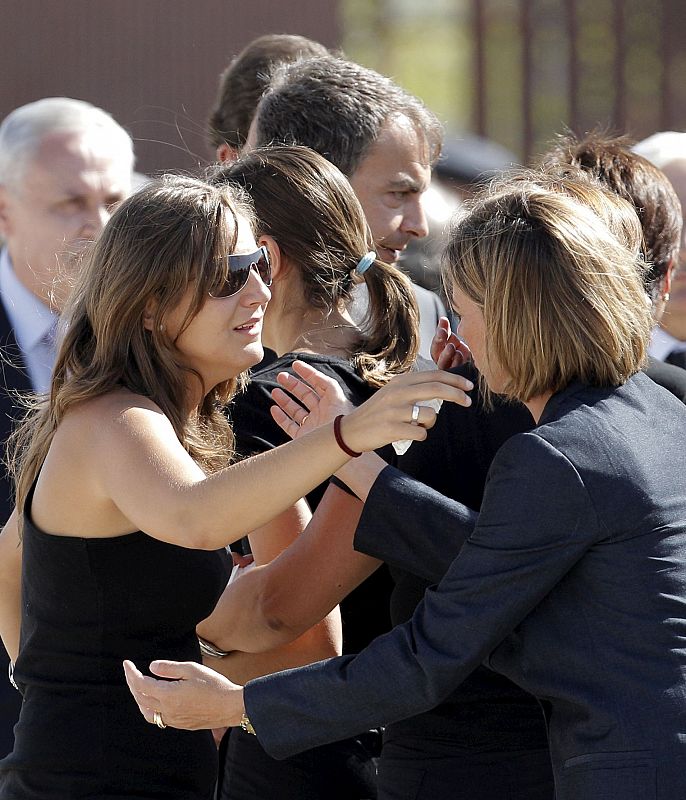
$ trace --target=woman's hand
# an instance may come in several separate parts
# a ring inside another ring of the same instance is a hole
[[[473,389],[473,383],[461,376],[440,371],[413,372],[395,377],[363,404],[352,410],[335,381],[305,363],[296,361],[292,367],[302,380],[282,372],[277,379],[302,405],[278,389],[271,393],[277,404],[271,410],[273,418],[288,435],[294,438],[332,420],[339,414],[347,414],[341,424],[341,434],[347,446],[358,453],[373,450],[391,442],[405,439],[422,440],[426,438],[426,429],[432,427],[436,419],[436,413],[431,407],[415,405],[421,400],[440,399],[469,407],[471,400],[465,392]]]
[[[271,407],[272,416],[291,438],[295,438],[325,424],[333,422],[335,416],[348,414],[355,407],[346,397],[337,381],[323,374],[305,362],[295,360],[292,365],[293,369],[302,380],[287,372],[282,372],[277,375],[277,381],[286,390],[299,399],[306,408],[293,400],[285,391],[278,389],[272,390],[272,397],[278,405]]]
[[[431,343],[430,350],[432,359],[440,370],[449,370],[460,366],[471,360],[471,353],[466,344],[451,331],[449,320],[445,317],[440,317],[436,331]]]
[[[167,680],[144,676],[131,661],[125,661],[123,665],[128,686],[147,722],[155,724],[155,713],[158,712],[163,723],[171,727],[190,730],[219,728],[239,725],[244,711],[243,698],[243,687],[235,684],[216,672],[195,662],[153,661],[149,671]]]

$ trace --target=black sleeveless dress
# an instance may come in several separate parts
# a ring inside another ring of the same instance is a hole
[[[161,729],[145,721],[125,683],[122,661],[129,658],[144,672],[152,659],[201,660],[194,627],[211,612],[227,581],[225,552],[188,549],[156,540],[141,532],[107,538],[83,538],[48,535],[35,527],[27,510],[24,526],[22,582],[22,619],[20,653],[15,666],[15,679],[24,697],[13,752],[0,762],[0,799],[5,800],[50,800],[159,798],[185,800],[208,800],[213,796],[216,774],[216,749],[210,732]],[[31,508],[32,492],[25,506]]]

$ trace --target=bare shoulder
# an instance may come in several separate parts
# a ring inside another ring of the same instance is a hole
[[[125,389],[120,389],[83,402],[76,405],[68,411],[60,425],[66,434],[77,433],[86,435],[90,443],[106,440],[114,437],[119,440],[123,437],[143,435],[146,431],[173,432],[171,424],[158,405],[149,398]]]

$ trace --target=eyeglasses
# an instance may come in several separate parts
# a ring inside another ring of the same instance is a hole
[[[258,250],[251,254],[233,255],[227,256],[229,274],[224,284],[210,295],[215,298],[225,298],[236,294],[244,288],[248,281],[251,270],[255,269],[265,286],[270,286],[272,282],[272,276],[268,250],[266,246],[260,246]]]

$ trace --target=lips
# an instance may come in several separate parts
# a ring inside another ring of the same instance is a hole
[[[381,260],[387,263],[395,263],[402,257],[405,246],[398,249],[388,247],[384,245],[378,244],[377,246],[378,254]]]
[[[234,330],[238,332],[249,333],[255,333],[260,331],[262,320],[262,316],[258,317],[255,317],[238,326],[234,327]]]

